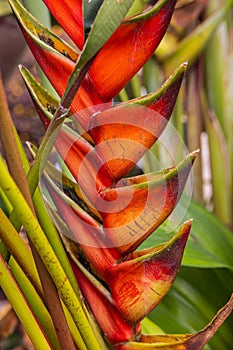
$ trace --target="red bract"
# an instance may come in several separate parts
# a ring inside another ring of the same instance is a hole
[[[115,181],[123,177],[130,171],[146,152],[157,140],[166,126],[173,110],[182,80],[186,68],[186,64],[182,64],[177,70],[164,84],[159,90],[146,96],[123,103],[113,108],[104,111],[100,113],[93,114],[89,119],[88,130],[96,145],[100,145],[97,149],[107,168],[110,175]]]
[[[156,49],[165,33],[171,18],[175,6],[176,0],[161,0],[148,11],[125,20],[102,48],[95,59],[89,73],[92,82],[101,95],[104,99],[110,99],[116,95],[145,63],[150,57]]]
[[[171,241],[158,248],[158,247],[137,253],[131,259],[110,267],[106,272],[106,279],[111,291],[112,296],[123,315],[131,323],[135,323],[143,319],[161,300],[171,287],[178,271],[181,261],[184,249],[191,226],[191,221],[188,221],[181,227],[180,232],[173,237]]]
[[[140,324],[135,325],[131,325],[127,322],[118,309],[110,295],[106,289],[105,294],[94,285],[81,271],[73,262],[72,264],[73,268],[78,281],[87,302],[91,305],[92,311],[103,331],[111,343],[115,344],[120,343],[126,341],[130,339],[136,339],[139,333],[140,329]],[[95,303],[92,301],[95,300]]]
[[[57,145],[57,149],[62,156],[65,162],[69,162],[69,167],[74,177],[78,181],[79,166],[84,156],[89,152],[92,165],[96,167],[96,171],[90,173],[82,176],[84,180],[93,175],[93,180],[96,175],[96,181],[97,191],[106,185],[110,186],[129,172],[150,147],[154,144],[166,126],[172,112],[186,67],[186,64],[182,64],[177,70],[164,84],[160,89],[146,96],[112,107],[111,104],[98,105],[79,112],[74,117],[90,136],[96,145],[95,149],[78,135],[70,131],[67,128],[62,131],[64,137],[58,136]],[[45,126],[49,125],[49,118],[52,118],[51,111],[52,106],[57,106],[58,102],[46,96],[42,89],[25,69],[21,69],[25,81],[32,95],[37,110]],[[86,158],[85,166],[88,166],[89,158]],[[99,160],[98,155],[102,160],[102,168]],[[101,178],[104,183],[101,185]],[[85,171],[83,166],[82,171]]]
[[[83,15],[82,0],[78,0],[74,1],[70,0],[57,0],[53,1],[49,0],[43,0],[44,2],[63,29],[65,30],[80,50],[83,48],[84,40],[84,34]]]
[[[72,104],[72,111],[76,111],[75,119],[83,132],[85,139],[70,129],[68,125],[62,128],[56,141],[56,148],[79,185],[77,204],[62,193],[62,184],[49,186],[54,181],[52,172],[47,174],[45,182],[57,208],[57,213],[70,233],[69,237],[74,240],[71,250],[83,258],[93,273],[107,283],[112,293],[112,302],[106,301],[93,283],[79,269],[76,273],[83,293],[104,332],[113,343],[128,340],[136,336],[136,325],[159,301],[167,292],[172,284],[180,264],[183,250],[190,227],[185,232],[185,237],[178,252],[166,257],[166,246],[158,253],[157,248],[137,254],[132,253],[149,234],[164,221],[174,208],[182,192],[195,155],[191,155],[178,166],[157,174],[144,175],[134,178],[122,179],[134,166],[141,157],[156,141],[165,127],[171,115],[187,64],[182,65],[164,84],[158,91],[117,106],[109,104],[99,105],[101,102],[110,100],[131,78],[149,58],[165,32],[175,5],[175,1],[161,1],[147,12],[124,21],[101,49],[95,59],[89,72],[84,79]],[[35,56],[60,95],[64,92],[65,86],[74,66],[76,53],[57,39],[53,38],[48,31],[42,38],[40,33],[42,29],[19,7],[21,14],[20,21],[24,20],[24,34]],[[41,119],[47,128],[58,101],[46,94],[25,69],[20,68],[32,96]],[[132,283],[131,279],[136,270],[140,273],[134,286],[135,292],[126,286]],[[106,322],[112,312],[120,322],[112,329],[110,320]],[[97,217],[93,216],[93,212],[83,210],[81,203],[87,207],[94,206]],[[119,56],[124,65],[116,65],[113,61],[114,54]],[[149,295],[154,288],[159,288],[159,298]],[[98,301],[99,309],[90,304],[94,294]],[[48,2],[54,13],[57,8],[54,2]],[[101,322],[101,309],[106,315],[105,323]],[[127,336],[121,334],[120,327],[127,330]],[[119,297],[119,288],[123,290],[124,299]],[[52,48],[46,44],[51,41],[55,43]],[[67,6],[64,18],[70,15]],[[168,251],[172,250],[173,244],[168,243]],[[113,335],[118,327],[119,337]],[[37,39],[30,31],[37,32]],[[107,73],[104,80],[101,72]],[[151,302],[145,304],[147,296]],[[131,267],[127,275],[127,266]],[[73,247],[78,243],[79,249]],[[174,238],[178,243],[181,239]]]
[[[116,188],[103,191],[104,199],[110,202],[118,197],[111,207],[111,211],[102,213],[105,231],[107,232],[113,243],[122,254],[128,253],[134,250],[169,216],[175,207],[182,193],[193,162],[196,155],[195,153],[189,156],[176,167],[167,170],[163,173],[159,175],[155,173],[153,180],[153,175],[145,182],[144,176],[135,179],[138,183],[127,186]],[[140,178],[144,180],[140,183]],[[129,180],[126,179],[126,185]]]
[[[114,264],[124,256],[129,253],[135,250],[155,228],[159,226],[173,210],[182,192],[193,161],[196,156],[193,154],[186,159],[176,168],[167,169],[164,174],[154,174],[157,180],[140,183],[140,176],[136,178],[138,183],[117,189],[118,195],[118,201],[111,206],[107,194],[102,205],[106,207],[109,212],[101,213],[104,222],[100,223],[89,214],[82,210],[78,205],[64,197],[61,191],[50,191],[55,202],[60,216],[63,219],[71,233],[72,239],[78,242],[85,254],[86,258],[93,268],[96,274],[105,279],[105,272],[107,268]],[[97,195],[95,206],[100,206]],[[129,201],[127,197],[129,195],[133,197]],[[85,199],[79,198],[80,202]],[[112,191],[108,189],[108,194]],[[158,215],[154,209],[158,210]],[[122,207],[121,211],[118,207]]]

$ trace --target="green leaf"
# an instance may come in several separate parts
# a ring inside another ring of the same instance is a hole
[[[83,1],[84,11],[84,28],[86,37],[88,35],[95,18],[97,14],[99,9],[103,2],[103,0],[99,0],[93,1],[85,0]]]
[[[154,334],[152,335],[159,334],[164,334],[163,330],[156,324],[150,319],[146,317],[141,321],[142,331],[143,334]]]
[[[233,280],[231,271],[224,269],[199,269],[187,267],[183,267],[180,272],[173,287],[168,294],[158,306],[151,313],[148,317],[157,324],[167,333],[193,333],[198,331],[206,325],[217,311],[223,306],[233,290]],[[231,349],[233,338],[232,330],[233,324],[233,315],[231,315],[204,349],[207,350],[227,350]]]
[[[231,231],[223,224],[216,217],[194,201],[192,201],[187,213],[186,216],[193,218],[193,227],[191,232],[191,236],[203,249],[207,251],[210,256],[212,255],[212,265],[203,264],[202,257],[197,258],[195,265],[192,260],[192,254],[185,254],[183,264],[189,266],[211,267],[220,265],[233,269],[233,236]],[[216,265],[215,265],[214,261],[216,261]]]
[[[204,268],[217,267],[226,267],[233,270],[233,236],[231,231],[216,218],[216,217],[201,206],[192,200],[185,216],[182,221],[189,218],[193,218],[193,223],[189,239],[187,243],[182,262],[182,266],[188,266]],[[171,234],[167,232],[166,225],[165,223],[147,239],[140,248],[147,248],[166,241]],[[182,213],[186,206],[186,200],[182,199],[176,209],[181,218]]]
[[[230,225],[232,222],[232,193],[231,170],[230,159],[225,137],[221,128],[219,121],[214,112],[211,113],[211,111],[205,108],[203,115],[206,129],[208,135],[210,154],[211,165],[212,181],[213,191],[214,211],[220,220],[226,224]]]

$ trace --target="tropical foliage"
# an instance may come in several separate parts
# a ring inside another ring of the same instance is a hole
[[[46,132],[39,148],[27,143],[34,160],[30,165],[9,114],[2,86],[0,93],[0,107],[1,136],[6,162],[0,157],[1,175],[0,184],[1,206],[0,215],[1,253],[0,268],[2,289],[13,307],[36,349],[195,349],[202,349],[232,311],[233,303],[232,297],[209,323],[216,310],[203,295],[213,282],[225,287],[229,298],[232,290],[231,276],[232,272],[232,233],[215,218],[194,202],[187,208],[190,200],[184,190],[198,151],[186,152],[182,139],[178,137],[178,146],[174,147],[176,132],[169,124],[171,117],[176,122],[178,131],[182,131],[178,110],[182,103],[182,95],[178,96],[187,67],[187,58],[192,64],[203,49],[210,35],[231,8],[233,1],[227,1],[221,11],[216,10],[194,31],[169,49],[157,48],[167,31],[177,2],[173,0],[152,1],[150,6],[144,2],[131,0],[119,1],[44,1],[54,18],[70,37],[66,43],[34,18],[18,0],[8,0],[29,47],[56,94],[39,83],[24,66],[20,66],[20,71]],[[167,138],[173,141],[175,163],[157,171],[149,166],[156,159],[167,158],[160,142],[155,143],[168,128]],[[158,78],[159,66],[152,61],[156,58],[163,67],[164,81],[161,87],[153,89],[154,80],[147,76],[147,72],[154,72]],[[232,336],[227,326],[212,348],[228,349]],[[206,128],[215,146],[220,147],[219,136],[206,116]],[[231,198],[226,198],[223,221],[230,225]],[[197,307],[207,326],[196,333]],[[221,291],[215,286],[220,308],[225,302]],[[208,103],[204,91],[201,96],[202,107],[208,109]],[[27,234],[28,242],[18,233],[22,224]],[[136,176],[137,164],[143,157],[142,172]],[[173,211],[178,217],[175,224],[167,220]],[[181,315],[176,315],[175,304],[179,299]],[[183,257],[183,267],[174,284]],[[212,268],[207,277],[205,270],[199,268]],[[166,35],[164,45],[172,38]],[[230,147],[230,139],[226,139],[226,147]],[[148,91],[141,96],[142,87]],[[200,275],[204,280],[199,287]],[[192,310],[187,311],[186,302]]]

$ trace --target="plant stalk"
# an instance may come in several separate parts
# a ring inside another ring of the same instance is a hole
[[[9,111],[5,94],[1,77],[0,78],[0,122],[1,126],[0,133],[1,138],[5,155],[9,170],[16,183],[21,191],[34,215],[36,216],[27,180],[20,158],[14,134],[11,116]],[[42,285],[46,303],[50,311],[51,315],[58,337],[62,349],[70,350],[75,348],[63,311],[60,299],[56,288],[51,278],[40,257],[29,238],[29,242]]]

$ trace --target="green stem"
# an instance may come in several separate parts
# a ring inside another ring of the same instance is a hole
[[[203,91],[202,96],[202,105],[205,124],[206,129],[208,134],[209,145],[210,149],[210,155],[212,176],[212,180],[214,199],[214,207],[215,213],[221,221],[230,226],[232,222],[232,185],[230,175],[230,161],[224,136],[221,127],[217,118],[213,111],[210,111],[208,107],[207,102],[206,96]]]
[[[33,197],[33,202],[38,219],[40,223],[45,234],[54,250],[65,271],[67,276],[71,282],[74,289],[77,295],[79,294],[77,282],[72,269],[70,265],[64,248],[57,230],[53,224],[48,214],[41,196],[39,189],[37,188]],[[9,139],[10,140],[6,139],[6,145],[12,143],[10,150],[14,151],[15,150],[19,151],[15,155],[14,160],[12,166],[12,171],[15,172],[14,164],[19,164],[21,159],[22,167],[18,166],[17,169],[17,174],[19,174],[21,168],[23,167],[23,169],[26,174],[29,172],[30,168],[29,162],[17,132],[10,116],[6,119],[7,113],[10,111],[6,110],[1,114],[2,109],[1,107],[0,115],[0,119],[2,127],[0,131],[2,131],[5,138],[8,133],[10,135]],[[4,193],[0,188],[0,196],[6,208],[8,215],[10,215],[11,222],[12,222],[17,231],[19,231],[21,223],[19,222],[17,217],[14,213],[10,214],[12,211],[12,207]],[[25,176],[21,182],[26,183]],[[11,126],[13,130],[13,134],[10,130]],[[8,152],[10,147],[6,147]],[[2,94],[1,100],[3,100],[3,96]],[[15,139],[15,145],[13,140]],[[6,126],[4,129],[4,125]]]
[[[44,302],[44,296],[41,284],[39,278],[32,255],[27,244],[23,240],[13,226],[1,209],[0,212],[0,237],[2,241],[8,249],[11,254],[9,261],[9,265],[14,273],[14,266],[18,264],[30,281],[40,297]],[[63,303],[64,310],[71,333],[73,338],[75,342],[78,346],[80,350],[86,350],[86,347],[74,322],[70,314]],[[4,249],[3,252],[0,246],[0,251],[3,256],[4,253]],[[27,286],[20,287],[24,290]],[[16,273],[16,278],[18,282],[18,276]]]
[[[52,345],[54,350],[60,350],[61,348],[57,336],[51,317],[49,313],[42,300],[31,283],[30,282],[25,274],[19,266],[15,259],[11,257],[8,264],[11,270],[11,271],[25,296],[27,301],[30,305],[37,319],[45,333]]]
[[[77,282],[70,265],[65,251],[59,235],[56,229],[52,223],[49,217],[38,188],[37,188],[33,197],[33,201],[38,218],[45,233],[48,238],[50,243],[64,270],[66,275],[70,282],[77,296],[79,296],[79,294]],[[10,219],[17,231],[16,231],[11,235],[7,234],[6,236],[9,241],[13,237],[13,242],[6,241],[9,248],[9,244],[17,249],[17,248],[21,247],[16,253],[14,250],[14,254],[18,254],[20,258],[17,260],[30,277],[32,275],[33,285],[36,286],[39,291],[41,296],[43,294],[41,288],[38,275],[35,268],[30,273],[30,270],[34,264],[33,259],[31,264],[27,264],[32,258],[24,259],[27,255],[27,254],[20,255],[19,254],[24,251],[24,246],[22,249],[21,244],[18,240],[20,238],[17,232],[20,228],[21,224],[14,209],[10,217]],[[17,148],[23,165],[24,170],[27,174],[30,168],[24,149],[14,125],[9,118],[7,123],[8,127],[11,125],[13,129],[13,135],[11,134],[12,138],[16,140],[16,150]],[[80,348],[80,349],[85,350],[86,348],[76,326],[71,322],[73,322],[72,318],[65,308],[66,316],[73,338]],[[12,207],[7,198],[4,192],[1,190],[1,197],[4,197],[8,203],[9,207],[9,214],[11,211]],[[33,279],[36,275],[37,277],[36,281]],[[9,222],[5,224],[9,226]],[[56,310],[56,306],[52,309]],[[59,317],[56,316],[59,322]],[[19,243],[14,245],[15,242]],[[26,270],[28,266],[29,270]],[[66,340],[66,337],[62,338]]]
[[[17,260],[21,262],[21,266],[24,271],[27,271],[28,276],[34,285],[39,286],[38,291],[40,291],[40,294],[43,295],[39,278],[37,270],[31,253],[28,246],[25,243],[24,245],[22,239],[16,230],[2,210],[0,208],[0,223],[1,221],[0,230],[0,235],[1,239],[5,244],[8,248],[13,256],[17,258]]]
[[[51,350],[52,348],[45,337],[37,321],[28,304],[11,273],[1,255],[0,258],[0,267],[1,283],[1,287],[18,316],[31,340],[32,340],[33,344],[37,350]]]
[[[15,181],[26,200],[32,212],[34,212],[34,208],[28,184],[21,160],[14,134],[14,130],[12,121],[8,107],[2,81],[0,76],[0,119],[1,129],[0,134],[4,150],[10,173],[11,173]],[[66,321],[63,311],[58,293],[40,257],[30,240],[29,241],[32,252],[40,278],[42,283],[43,289],[45,295],[46,303],[50,311],[58,336],[62,349],[75,349]]]
[[[0,158],[0,166],[2,170],[2,175],[0,178],[0,186],[7,196],[13,207],[15,207],[17,214],[33,244],[40,255],[52,278],[57,288],[64,303],[69,310],[89,350],[101,350],[100,346],[94,335],[91,327],[83,310],[82,306],[67,277],[58,259],[50,245],[33,213],[18,188],[9,174],[1,157]]]
[[[122,103],[123,102],[127,102],[129,99],[126,89],[125,88],[123,89],[119,92],[119,97]]]
[[[188,134],[187,132],[188,146],[189,149],[201,149],[200,137],[202,130],[202,118],[200,104],[200,96],[198,92],[201,88],[200,84],[202,81],[200,83],[199,75],[198,66],[194,66],[190,68],[190,72],[187,79],[188,89],[188,105],[187,107],[188,111],[187,126]],[[199,203],[203,203],[203,184],[202,171],[201,156],[197,157],[197,158],[193,167],[193,173],[194,175],[193,179],[194,183],[193,189],[194,187],[194,197]]]
[[[14,135],[13,124],[9,110],[5,93],[1,76],[0,74],[0,126],[1,124],[0,133],[0,139],[1,139],[4,152],[7,164],[10,172],[14,178],[15,182],[20,188],[25,197],[30,196],[27,198],[31,203],[30,194],[28,188],[26,179],[23,167],[20,159],[20,155],[17,146]]]

